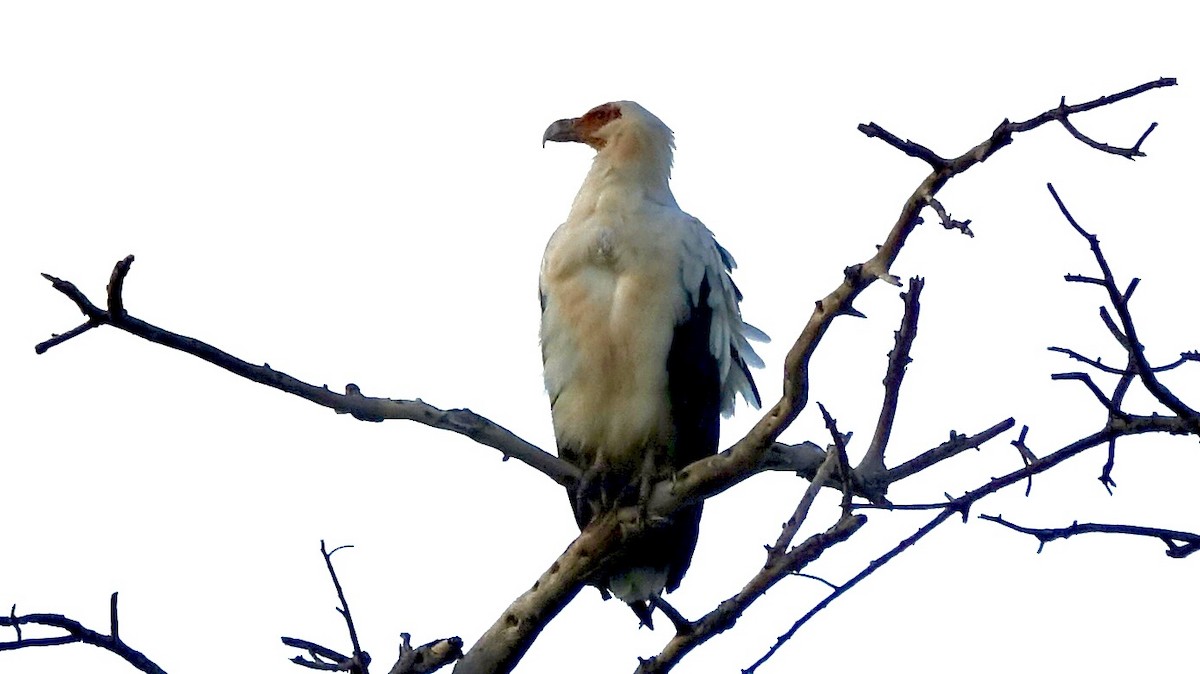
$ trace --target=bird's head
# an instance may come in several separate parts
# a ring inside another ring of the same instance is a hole
[[[617,101],[596,106],[580,117],[557,120],[547,128],[543,136],[543,147],[547,141],[584,143],[596,150],[600,156],[607,156],[620,163],[627,162],[647,163],[655,165],[669,175],[674,146],[673,133],[661,120],[637,103],[630,101]]]

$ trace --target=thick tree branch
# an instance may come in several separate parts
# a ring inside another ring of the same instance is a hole
[[[534,583],[532,587],[515,600],[457,663],[454,670],[455,674],[479,674],[511,671],[544,628],[620,548],[623,541],[621,514],[629,526],[641,519],[636,508],[626,508],[622,511],[611,511],[593,520],[568,547]]]
[[[251,364],[200,340],[170,332],[125,313],[120,295],[127,274],[134,259],[132,255],[116,263],[108,290],[108,306],[121,308],[117,314],[97,308],[73,283],[44,274],[54,287],[73,301],[88,318],[87,322],[64,335],[56,336],[38,345],[35,350],[41,353],[93,327],[109,325],[144,339],[202,359],[245,379],[286,392],[335,411],[364,421],[407,420],[463,435],[481,444],[499,450],[506,458],[516,458],[564,486],[572,487],[580,474],[576,468],[519,437],[500,425],[467,409],[442,410],[420,400],[405,400],[364,396],[355,384],[347,384],[345,394],[332,391],[326,386],[315,386],[269,366]]]

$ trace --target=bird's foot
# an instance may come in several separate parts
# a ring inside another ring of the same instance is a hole
[[[637,522],[639,526],[653,526],[660,525],[670,520],[664,517],[650,517],[649,508],[653,487],[658,477],[655,468],[655,457],[653,452],[648,452],[644,460],[638,483],[637,508]]]
[[[653,606],[650,602],[642,601],[627,602],[628,605],[638,618],[640,622],[639,627],[645,626],[652,631],[654,628],[652,618],[653,610]]]
[[[615,504],[614,494],[619,494],[620,490],[614,487],[612,474],[605,465],[597,463],[583,472],[577,487],[573,501],[577,522],[583,527],[599,514],[612,508]]]

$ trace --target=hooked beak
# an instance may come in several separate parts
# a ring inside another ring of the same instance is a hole
[[[562,119],[554,122],[544,132],[542,141],[544,148],[547,141],[562,142],[583,142],[583,137],[578,133],[577,125],[580,120],[578,117],[571,119]]]

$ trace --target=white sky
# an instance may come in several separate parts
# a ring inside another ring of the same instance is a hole
[[[972,433],[1013,415],[1040,455],[1099,428],[1104,414],[1081,384],[1048,379],[1076,367],[1044,347],[1058,344],[1124,362],[1096,315],[1101,290],[1062,282],[1063,273],[1093,273],[1086,246],[1059,217],[1043,185],[1052,180],[1082,222],[1100,236],[1118,276],[1144,278],[1133,307],[1154,362],[1200,346],[1194,307],[1197,234],[1194,194],[1200,103],[1194,23],[1173,4],[1096,3],[1072,12],[1046,4],[845,3],[820,10],[755,3],[707,9],[684,3],[541,4],[241,2],[6,3],[0,11],[0,206],[7,261],[0,269],[7,316],[0,339],[4,392],[0,605],[24,612],[61,612],[104,631],[109,592],[121,591],[122,636],[172,673],[223,671],[296,672],[281,634],[349,650],[317,543],[357,545],[335,558],[365,645],[384,671],[404,630],[418,642],[459,634],[470,644],[576,534],[562,490],[532,470],[457,436],[402,422],[361,423],[108,328],[35,356],[32,345],[80,322],[78,311],[37,273],[69,278],[99,302],[113,262],[136,253],[125,297],[133,315],[315,383],[478,411],[546,449],[553,446],[537,348],[536,269],[546,239],[564,216],[591,157],[585,146],[539,146],[545,125],[611,99],[637,99],[676,130],[675,196],[737,256],[746,318],[774,336],[759,383],[766,400],[778,396],[781,359],[812,306],[879,243],[926,166],[854,130],[868,120],[950,156],[969,148],[1006,116],[1017,119],[1170,75],[1182,84],[1076,119],[1079,128],[1110,144],[1129,145],[1152,120],[1160,122],[1137,163],[1091,151],[1048,125],[951,183],[941,198],[956,217],[973,218],[974,240],[927,225],[913,236],[893,271],[927,276],[921,327],[888,461],[892,466],[958,431]],[[763,672],[829,669],[998,672],[1024,668],[1111,672],[1175,667],[1195,631],[1185,609],[1200,600],[1194,560],[1168,560],[1153,540],[1086,537],[1052,543],[1039,557],[1033,540],[977,520],[946,525],[821,614]],[[1030,500],[1016,487],[976,507],[1033,526],[1063,526],[1076,519],[1200,530],[1191,477],[1200,466],[1194,439],[1140,438],[1121,442],[1112,498],[1096,482],[1104,456],[1097,449],[1036,480]],[[692,572],[670,600],[691,617],[733,594],[754,571],[806,485],[799,478],[763,475],[710,501]],[[838,320],[812,365],[813,399],[829,406],[860,453],[873,429],[885,359],[901,309],[895,288],[877,285],[859,302],[870,321]],[[519,672],[630,671],[670,636],[637,629],[627,609],[586,590],[541,637]],[[692,654],[678,672],[739,672],[825,593],[822,585],[799,577],[776,588],[729,633]],[[924,502],[959,493],[1018,466],[1011,435],[893,489],[896,502]],[[843,581],[932,516],[873,512],[866,530],[808,570]],[[1,672],[131,672],[110,653],[77,646],[0,654]],[[783,439],[826,441],[814,405]],[[1200,378],[1194,367],[1165,379],[1197,404]],[[755,419],[744,408],[725,428],[726,445]],[[824,528],[835,514],[831,497],[810,525]]]

